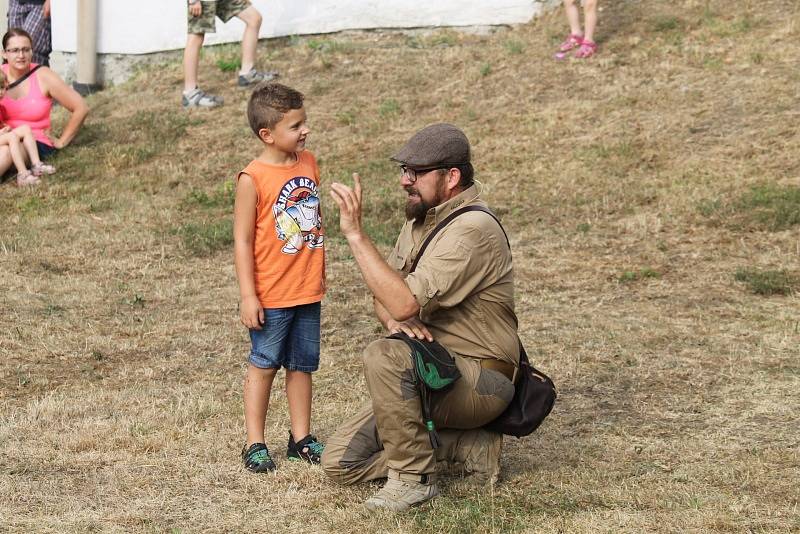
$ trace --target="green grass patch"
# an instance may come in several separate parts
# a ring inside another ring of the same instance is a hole
[[[466,533],[501,532],[521,532],[529,527],[530,513],[521,506],[506,499],[493,498],[487,495],[465,498],[449,498],[441,497],[435,501],[433,506],[422,509],[414,515],[414,532],[427,533],[453,532]]]
[[[656,279],[661,277],[661,273],[653,268],[646,267],[638,270],[627,270],[622,272],[618,277],[618,281],[624,284],[646,279]]]
[[[382,101],[379,107],[378,112],[381,117],[385,117],[395,115],[399,113],[401,109],[399,103],[394,99],[387,99]]]
[[[731,37],[740,36],[749,32],[757,25],[757,21],[747,14],[731,19],[722,19],[711,14],[705,17],[704,22],[712,34],[717,37]]]
[[[199,256],[207,256],[230,247],[233,242],[233,222],[230,218],[217,221],[197,223],[189,223],[178,228],[177,232],[180,236],[184,246],[192,255]]]
[[[739,199],[735,206],[737,210],[749,212],[754,219],[771,230],[778,231],[800,224],[800,187],[794,186],[780,186],[770,184],[753,187]]]
[[[235,198],[235,185],[232,180],[228,180],[219,186],[210,194],[203,190],[192,188],[182,201],[182,206],[187,208],[196,207],[207,209],[216,209],[221,208],[230,209],[233,207]]]
[[[356,122],[356,115],[354,111],[348,110],[344,110],[336,114],[336,119],[339,124],[346,126],[353,126]]]
[[[794,186],[782,186],[774,184],[764,184],[752,187],[737,198],[726,202],[720,199],[711,199],[703,200],[698,203],[697,208],[700,214],[714,222],[723,224],[734,229],[751,228],[773,231],[781,231],[791,228],[800,224],[800,187]]]
[[[682,22],[678,17],[674,16],[660,15],[651,20],[651,26],[653,32],[667,32],[678,29],[682,26]]]
[[[785,270],[760,270],[753,268],[738,268],[734,275],[736,281],[745,283],[750,291],[756,294],[765,296],[776,295],[788,295],[794,292],[799,282],[797,278],[791,275]]]
[[[241,58],[221,58],[216,61],[216,64],[219,69],[224,72],[237,72],[241,70]]]
[[[455,46],[458,42],[458,35],[453,31],[443,30],[429,37],[424,42],[425,47],[450,47]]]
[[[36,215],[43,210],[45,204],[39,196],[28,196],[17,202],[17,208],[20,214],[31,217]]]
[[[517,40],[509,40],[505,42],[505,47],[508,52],[513,55],[516,55],[520,54],[524,51],[524,47],[523,43]]]
[[[351,50],[355,47],[352,43],[348,42],[330,39],[325,39],[311,38],[306,43],[308,48],[316,52],[326,53],[341,52],[346,52]]]
[[[81,177],[85,179],[92,178],[111,169],[116,172],[142,164],[163,153],[171,153],[178,142],[185,137],[189,126],[201,124],[206,120],[197,115],[193,116],[174,106],[170,110],[137,110],[132,116],[115,121],[116,128],[107,130],[107,139],[91,149],[77,152],[63,166],[83,170]],[[104,162],[98,166],[98,158]]]

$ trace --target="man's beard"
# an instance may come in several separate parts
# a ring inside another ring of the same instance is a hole
[[[420,222],[423,221],[429,209],[432,207],[420,198],[419,202],[413,203],[411,202],[411,198],[410,196],[405,208],[405,213],[407,220],[412,220]]]
[[[407,220],[413,220],[419,222],[424,221],[428,211],[433,208],[443,203],[445,198],[445,181],[444,176],[439,176],[436,181],[437,191],[431,203],[425,202],[416,190],[415,194],[420,200],[415,203],[411,202],[413,197],[409,196],[405,208],[405,213]],[[407,193],[414,190],[413,185],[405,189]]]

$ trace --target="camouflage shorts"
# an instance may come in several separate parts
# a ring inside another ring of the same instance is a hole
[[[251,5],[249,0],[202,0],[202,14],[194,18],[189,11],[188,16],[188,34],[202,34],[215,32],[215,17],[219,18],[224,22],[226,22],[246,9]]]

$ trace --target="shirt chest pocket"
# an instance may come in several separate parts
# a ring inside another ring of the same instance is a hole
[[[389,254],[387,258],[387,263],[394,269],[398,271],[402,271],[406,265],[406,261],[404,257],[398,253],[396,249],[393,249]]]

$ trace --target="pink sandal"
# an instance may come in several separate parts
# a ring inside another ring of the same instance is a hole
[[[16,179],[16,184],[21,187],[28,186],[32,186],[37,184],[40,182],[39,178],[35,176],[29,171],[25,171],[25,172],[17,174]]]
[[[575,34],[570,34],[561,44],[559,47],[559,51],[555,54],[555,59],[564,59],[569,51],[581,46],[583,43],[583,36]]]
[[[595,42],[584,40],[575,54],[574,57],[580,59],[585,59],[591,57],[596,52],[597,46]]]
[[[32,167],[31,171],[34,175],[38,177],[44,174],[50,175],[56,172],[55,166],[51,165],[40,162]]]

